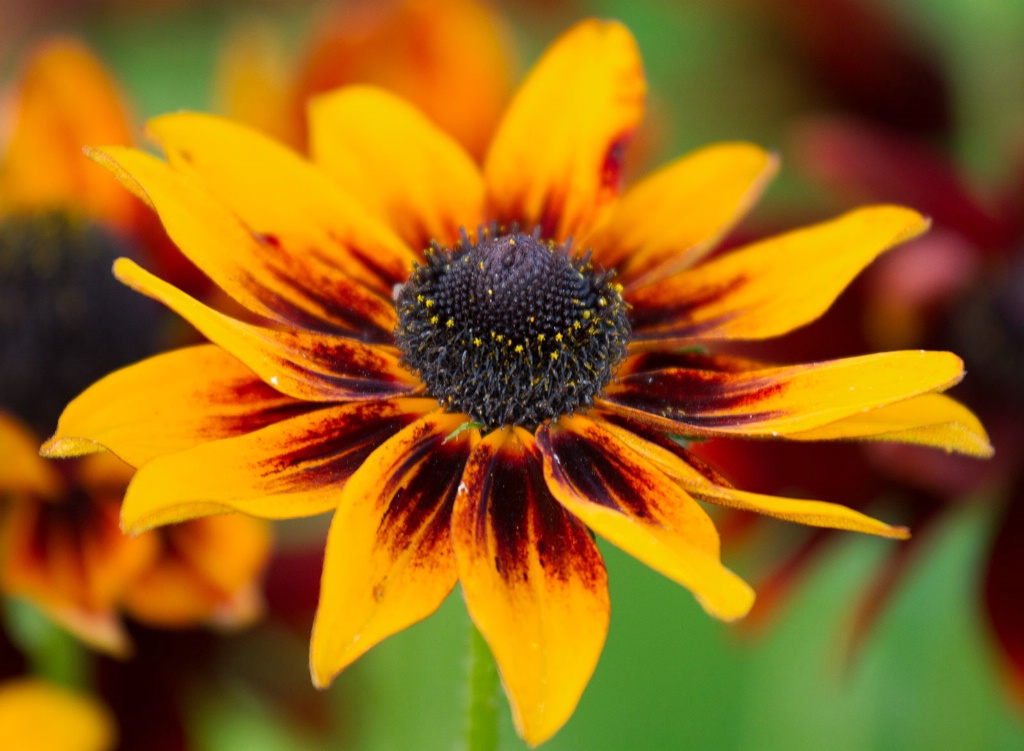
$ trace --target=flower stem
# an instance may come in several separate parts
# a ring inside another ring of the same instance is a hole
[[[466,738],[466,751],[495,751],[497,747],[497,703],[498,674],[494,661],[487,644],[475,626],[471,624],[470,642],[469,647],[470,659],[468,679],[468,696]]]

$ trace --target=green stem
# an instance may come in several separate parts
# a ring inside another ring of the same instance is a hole
[[[466,751],[495,751],[497,747],[497,707],[498,673],[492,656],[488,646],[476,627],[471,624],[470,645],[470,661],[468,679],[468,695],[466,738]]]

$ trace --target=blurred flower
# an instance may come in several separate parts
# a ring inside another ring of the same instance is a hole
[[[260,612],[256,583],[268,555],[269,533],[264,523],[244,517],[226,517],[141,537],[123,537],[118,524],[119,506],[133,469],[111,456],[52,463],[37,456],[38,437],[51,430],[64,401],[102,373],[155,351],[157,324],[156,308],[138,304],[137,296],[122,297],[119,285],[109,283],[109,264],[131,248],[126,241],[153,220],[140,220],[145,207],[122,190],[109,191],[109,178],[80,152],[88,140],[129,143],[131,130],[114,83],[88,50],[70,39],[49,40],[34,52],[14,93],[12,108],[4,113],[13,126],[0,165],[0,372],[5,387],[0,395],[0,496],[4,503],[0,526],[0,585],[5,593],[26,598],[93,647],[118,654],[126,654],[130,643],[118,616],[122,611],[148,623],[174,627],[209,622],[242,623]]]
[[[315,23],[316,31],[303,46],[304,52],[298,64],[291,64],[281,50],[280,35],[272,26],[253,22],[238,27],[223,52],[218,73],[221,109],[234,119],[250,124],[292,145],[304,146],[307,130],[307,103],[311,97],[344,85],[362,83],[384,87],[411,102],[475,156],[482,156],[511,92],[513,61],[511,46],[500,16],[485,2],[477,0],[357,0],[353,2],[334,2]]]
[[[132,149],[107,147],[92,154],[153,207],[180,248],[234,299],[270,324],[253,325],[215,311],[124,258],[114,272],[127,285],[167,304],[214,342],[154,357],[105,377],[67,406],[46,453],[75,456],[106,448],[139,469],[122,507],[122,524],[131,532],[229,510],[280,519],[334,510],[311,649],[313,680],[320,686],[384,638],[431,614],[460,581],[469,613],[496,658],[521,736],[534,745],[550,737],[571,715],[603,648],[609,613],[606,571],[589,528],[692,591],[706,611],[726,621],[744,616],[754,600],[751,588],[720,563],[718,533],[697,499],[804,523],[903,538],[908,532],[834,504],[757,495],[734,488],[686,448],[687,441],[711,437],[891,440],[987,457],[991,447],[977,418],[942,392],[960,380],[963,363],[951,353],[907,351],[784,367],[694,349],[723,342],[772,338],[818,317],[866,263],[928,227],[919,214],[896,206],[872,206],[701,262],[759,194],[775,169],[775,158],[749,143],[720,144],[684,156],[618,197],[621,151],[642,117],[645,82],[635,41],[617,22],[584,21],[566,33],[543,56],[510,105],[480,169],[458,143],[403,100],[378,89],[352,86],[313,101],[310,144],[315,166],[257,132],[213,116],[184,113],[156,118],[147,127],[164,147],[169,164]]]
[[[986,200],[970,187],[951,164],[922,144],[869,123],[823,118],[802,126],[794,139],[802,165],[813,176],[849,201],[875,200],[912,202],[933,218],[933,231],[879,261],[844,303],[846,315],[825,317],[805,331],[804,341],[790,342],[782,351],[823,339],[850,345],[953,348],[962,353],[971,376],[963,392],[966,403],[984,419],[999,450],[994,462],[981,463],[950,457],[937,458],[907,447],[880,447],[859,457],[818,456],[816,482],[806,482],[805,462],[794,456],[775,456],[771,466],[757,460],[755,453],[722,446],[702,446],[705,458],[727,466],[727,475],[770,492],[800,482],[805,492],[845,491],[844,501],[859,508],[879,496],[899,505],[902,517],[918,531],[910,544],[887,554],[855,611],[849,647],[858,648],[913,562],[928,529],[968,503],[989,498],[1002,504],[980,591],[987,618],[997,638],[1015,693],[1024,697],[1024,478],[1024,379],[1024,309],[1024,180],[1019,179]],[[832,536],[822,529],[789,554],[763,585],[753,614],[758,621],[770,617],[824,552]],[[1024,163],[1016,172],[1024,177]]]
[[[44,749],[48,751],[108,751],[114,748],[117,736],[114,720],[106,709],[89,696],[44,681],[32,679],[18,679],[0,683],[0,749]]]

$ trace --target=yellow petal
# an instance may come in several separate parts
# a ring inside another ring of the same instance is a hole
[[[67,688],[32,678],[24,678],[0,683],[0,749],[38,749],[48,751],[109,751],[114,748],[117,735],[114,719],[109,711],[92,697]]]
[[[152,118],[145,127],[164,148],[171,166],[194,175],[254,232],[274,238],[276,243],[302,259],[324,286],[331,289],[339,270],[390,297],[393,286],[406,280],[417,257],[384,223],[368,215],[363,206],[339,189],[327,175],[292,150],[250,128],[210,114],[183,112]]]
[[[908,539],[909,533],[905,527],[892,526],[841,505],[821,501],[784,498],[742,491],[720,482],[699,471],[704,463],[688,454],[680,447],[667,438],[658,439],[651,435],[639,436],[639,432],[601,421],[600,426],[636,451],[697,499],[719,505],[757,513],[805,525],[842,529],[898,539]]]
[[[438,407],[436,401],[428,399],[396,400],[359,402],[325,408],[278,422],[251,433],[203,444],[155,459],[140,469],[130,485],[122,507],[122,527],[134,534],[156,526],[234,510],[265,518],[293,518],[321,513],[337,507],[342,487],[372,451],[419,416]]]
[[[732,372],[684,368],[669,368],[629,375],[607,388],[607,396],[598,403],[614,412],[665,431],[696,436],[743,436],[778,437],[806,431],[923,394],[945,390],[958,382],[963,376],[963,362],[952,353],[915,350],[868,355],[810,364]],[[870,423],[861,422],[862,428],[867,429]]]
[[[605,568],[599,552],[585,527],[559,505],[547,488],[542,469],[542,459],[530,434],[520,429],[493,432],[472,452],[452,519],[452,536],[462,589],[470,616],[492,651],[511,704],[517,731],[532,746],[550,738],[570,717],[595,668],[606,637],[610,609]]]
[[[518,223],[527,229],[540,224],[545,237],[560,239],[584,236],[618,192],[622,151],[641,120],[646,86],[637,44],[627,29],[617,22],[590,19],[577,24],[552,44],[540,59],[515,96],[493,140],[484,168],[489,216],[504,224]]]
[[[544,456],[544,473],[551,492],[566,509],[598,534],[651,567],[690,590],[704,609],[712,616],[728,621],[743,617],[753,605],[754,593],[749,586],[720,563],[719,538],[710,519],[696,502],[662,473],[620,440],[586,418],[564,418],[538,431],[538,443]]]
[[[222,347],[255,372],[262,380],[281,392],[295,398],[313,401],[343,401],[355,398],[370,398],[411,392],[419,381],[401,365],[398,357],[388,349],[366,344],[349,338],[303,330],[280,330],[251,325],[214,311],[175,287],[150,274],[129,259],[120,258],[114,264],[114,275],[126,285],[163,303],[194,325],[203,335]]]
[[[301,255],[276,244],[278,238],[257,236],[194,177],[176,171],[164,162],[137,150],[113,147],[89,149],[88,154],[96,161],[109,169],[124,185],[157,211],[168,235],[187,257],[231,297],[252,312],[278,322],[323,330],[350,333],[377,341],[389,341],[395,319],[393,305],[340,271],[330,273]]]
[[[86,46],[76,40],[58,37],[39,45],[28,62],[15,96],[15,120],[0,170],[0,205],[5,209],[27,210],[60,208],[81,211],[122,228],[128,228],[138,209],[135,201],[82,156],[83,146],[96,143],[126,144],[132,141],[132,131],[121,95],[108,72]]]
[[[790,440],[821,440],[854,439],[918,444],[981,458],[992,457],[994,450],[980,421],[969,409],[947,396],[939,394],[926,394],[873,410],[869,410],[811,430],[787,435]]]
[[[68,404],[60,418],[55,435],[42,446],[45,456],[66,457],[108,449],[132,466],[138,467],[155,457],[221,438],[253,431],[278,420],[316,408],[317,404],[295,400],[268,386],[238,360],[216,345],[200,345],[158,355],[110,374],[94,384]]]
[[[310,667],[315,685],[327,686],[335,675],[377,643],[434,612],[454,586],[457,577],[449,532],[451,512],[466,460],[478,436],[474,429],[449,438],[467,418],[463,415],[436,412],[407,427],[373,453],[351,478],[339,501],[328,538],[318,607],[311,643]]]
[[[753,205],[777,169],[778,159],[755,145],[744,143],[723,143],[700,149],[675,161],[628,190],[609,217],[583,244],[594,251],[595,260],[606,268],[617,268],[619,280],[629,289],[693,265],[709,251]]]
[[[626,294],[631,305],[635,345],[680,346],[709,340],[762,339],[784,334],[819,317],[862,269],[880,253],[924,232],[930,223],[914,211],[896,206],[878,206],[857,210],[830,221],[774,237],[740,249]]]
[[[455,243],[461,226],[472,232],[483,219],[483,183],[478,168],[462,147],[408,103],[385,91],[365,86],[353,86],[314,98],[310,105],[312,159],[344,190],[385,220],[412,247],[423,250],[432,238],[444,244]]]

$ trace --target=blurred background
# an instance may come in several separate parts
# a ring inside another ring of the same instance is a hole
[[[303,148],[302,100],[314,92],[359,79],[390,86],[415,99],[477,154],[512,87],[547,44],[573,21],[591,15],[620,18],[638,38],[650,81],[649,123],[637,137],[630,164],[634,176],[698,146],[721,140],[752,140],[781,154],[782,172],[730,244],[829,216],[869,200],[903,202],[933,217],[931,234],[886,256],[849,290],[825,319],[756,353],[782,362],[909,347],[952,348],[967,359],[968,380],[951,393],[974,408],[991,432],[998,456],[988,464],[913,451],[801,445],[796,453],[758,445],[706,446],[707,455],[743,488],[841,501],[914,528],[908,545],[844,534],[816,533],[777,522],[721,515],[727,563],[754,584],[761,600],[748,622],[730,627],[710,620],[687,593],[605,544],[614,607],[607,647],[575,715],[545,748],[555,749],[1012,749],[1024,747],[1024,132],[1024,4],[1016,0],[596,0],[572,2],[189,2],[185,0],[0,0],[0,149],[11,131],[19,78],[36,46],[55,33],[75,35],[92,49],[119,85],[136,143],[145,117],[182,108],[229,113]],[[262,580],[267,612],[260,622],[230,635],[203,629],[161,629],[127,620],[135,657],[127,661],[94,654],[21,596],[4,597],[0,681],[29,672],[94,695],[114,715],[124,749],[457,749],[463,736],[468,619],[457,591],[436,616],[384,642],[320,693],[308,681],[307,648],[327,519],[275,524],[275,548]],[[501,697],[500,748],[522,748]],[[188,340],[173,322],[162,322],[162,344]]]

